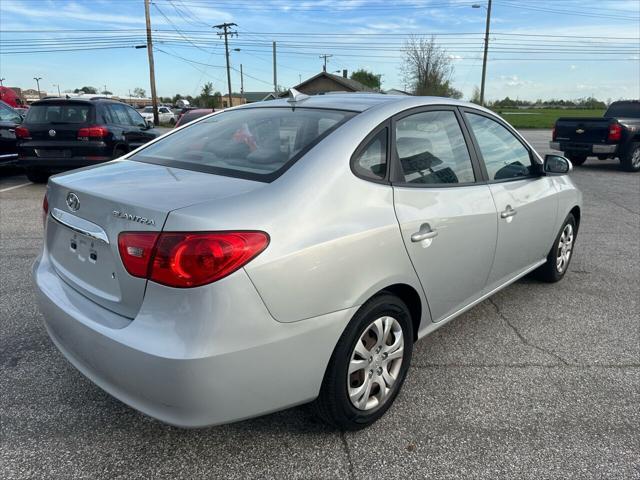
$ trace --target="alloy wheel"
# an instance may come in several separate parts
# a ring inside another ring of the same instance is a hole
[[[574,238],[574,232],[573,227],[569,222],[565,226],[559,239],[557,255],[556,266],[558,272],[563,273],[567,267],[571,256]]]
[[[371,410],[380,406],[385,403],[392,393],[400,372],[404,354],[404,340],[402,327],[394,317],[384,316],[373,321],[364,331],[356,343],[350,361],[347,376],[348,395],[353,406],[360,410]]]
[[[633,168],[636,169],[640,167],[640,147],[636,148],[632,155],[631,162]]]

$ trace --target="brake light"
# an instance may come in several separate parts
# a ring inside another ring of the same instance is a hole
[[[107,137],[109,131],[106,126],[91,126],[87,127],[79,128],[77,135],[78,140],[84,140],[97,139]]]
[[[43,226],[47,223],[46,222],[49,207],[47,194],[45,193],[43,200],[42,208],[43,210],[42,214],[42,218]]]
[[[123,264],[129,273],[134,276],[148,279],[164,285],[180,288],[196,287],[217,281],[241,268],[263,251],[269,243],[269,237],[265,232],[251,231],[238,232],[198,232],[194,233],[178,232],[153,233],[149,232],[124,232],[119,235],[118,245]]]
[[[612,142],[620,141],[622,136],[622,128],[620,124],[616,123],[610,125],[608,135],[608,140]]]
[[[31,139],[31,135],[29,131],[26,127],[22,126],[18,126],[15,128],[15,132],[16,138],[21,139]]]
[[[552,141],[556,141],[557,139],[557,131],[555,125],[552,130]]]

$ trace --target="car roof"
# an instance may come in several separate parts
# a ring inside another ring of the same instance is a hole
[[[482,107],[470,103],[443,97],[423,97],[400,95],[394,95],[370,93],[357,93],[333,93],[317,95],[312,95],[296,102],[292,105],[287,99],[270,100],[243,105],[235,108],[258,108],[292,106],[303,108],[316,108],[346,110],[361,112],[383,104],[396,104],[401,108],[403,105],[412,106],[418,103],[425,106],[432,105],[447,105],[470,106],[484,110]]]
[[[102,97],[84,98],[77,98],[69,97],[71,98],[61,97],[53,97],[35,101],[30,105],[43,105],[51,103],[52,104],[67,103],[92,104],[98,102],[103,103],[107,103],[122,104],[123,102]]]

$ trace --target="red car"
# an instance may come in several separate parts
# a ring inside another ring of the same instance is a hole
[[[197,108],[188,110],[179,116],[177,123],[176,121],[175,127],[178,127],[197,119],[207,115],[216,111],[212,108],[207,108],[201,109]]]

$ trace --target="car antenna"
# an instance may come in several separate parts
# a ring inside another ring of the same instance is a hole
[[[299,102],[303,101],[309,98],[309,95],[304,94],[298,91],[294,88],[290,88],[289,93],[289,97],[287,100],[288,103],[291,103],[293,108],[295,108],[295,104]]]

